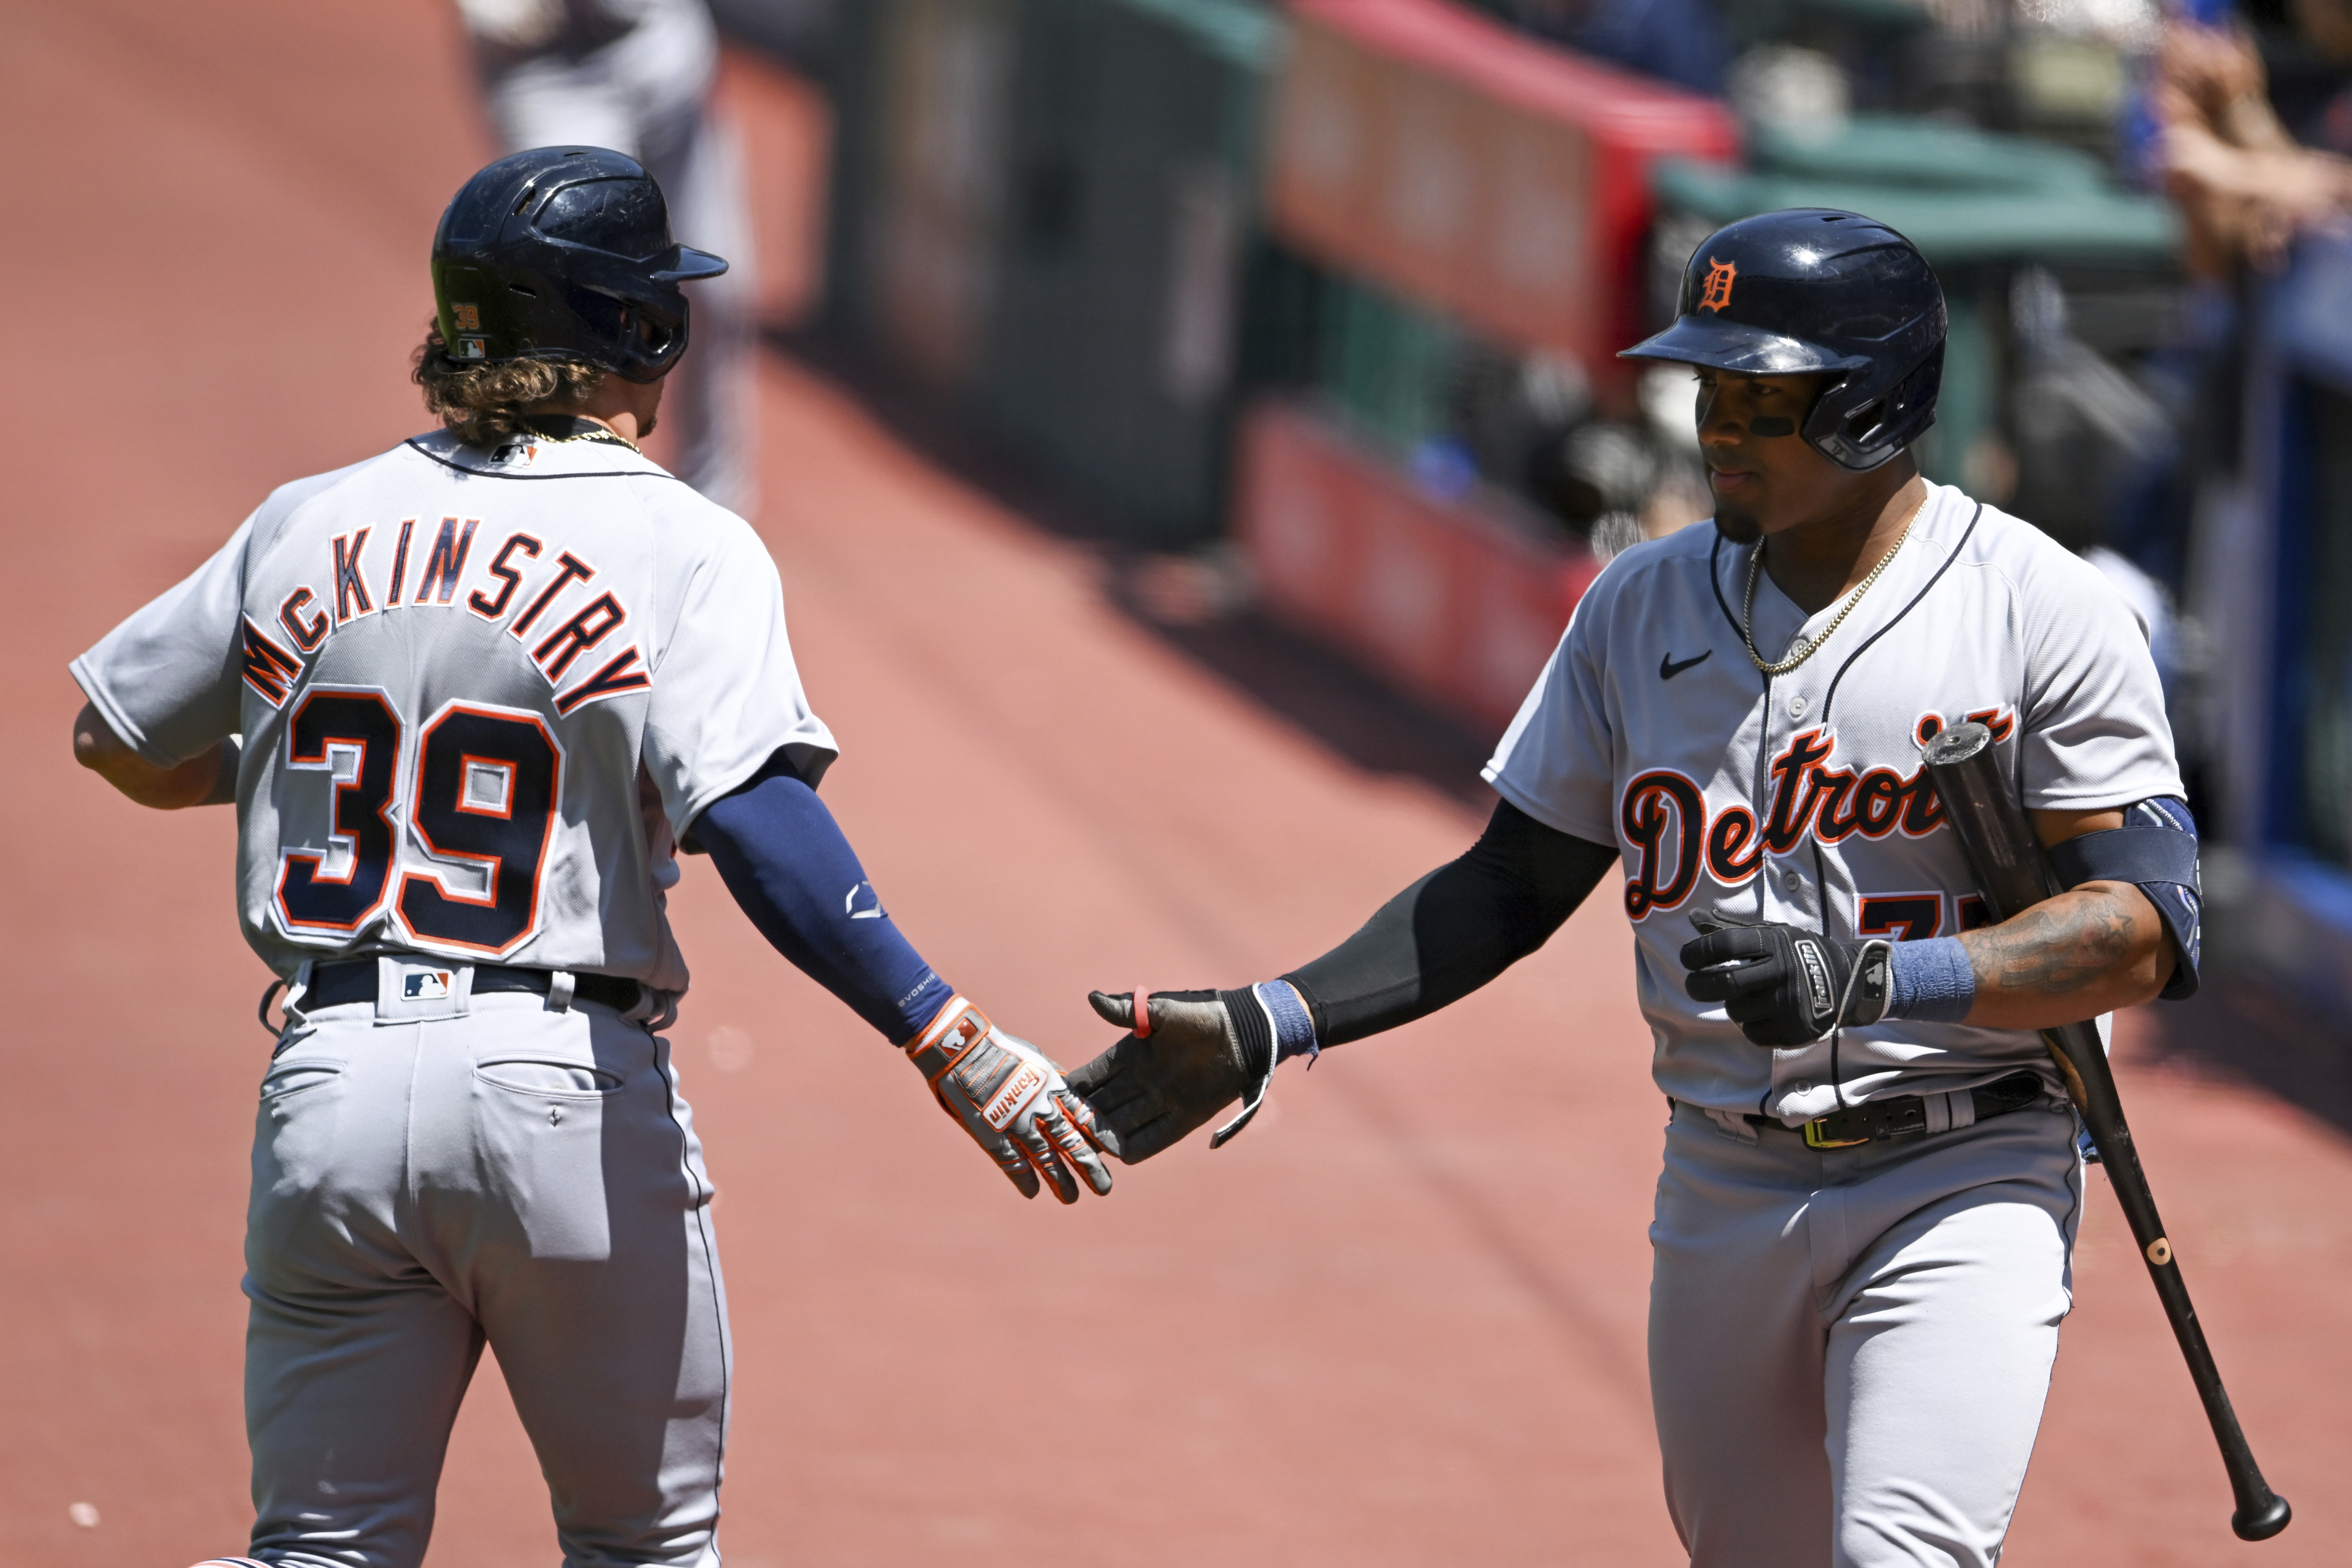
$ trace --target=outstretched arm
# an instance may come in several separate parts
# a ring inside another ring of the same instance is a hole
[[[1122,1160],[1134,1163],[1177,1142],[1245,1095],[1248,1106],[1212,1141],[1218,1144],[1245,1126],[1279,1060],[1386,1030],[1437,1010],[1484,984],[1547,942],[1617,860],[1617,849],[1557,832],[1503,801],[1471,849],[1403,889],[1337,949],[1276,980],[1239,990],[1150,994],[1139,1028],[1132,994],[1094,993],[1089,1001],[1106,1021],[1134,1032],[1069,1078],[1095,1110],[1105,1142]]]
[[[1285,976],[1312,1014],[1318,1046],[1335,1045],[1379,1033],[1441,1009],[1486,984],[1547,942],[1618,859],[1618,850],[1551,829],[1506,801],[1498,803],[1483,835],[1463,856],[1431,872],[1393,898],[1339,947]]]
[[[707,808],[686,835],[686,848],[709,854],[736,902],[774,948],[898,1047],[916,1037],[955,994],[907,942],[873,892],[856,856],[824,802],[780,754],[750,781]]]
[[[73,747],[76,762],[99,774],[131,801],[152,808],[167,810],[234,802],[240,748],[234,741],[221,742],[175,767],[164,768],[147,761],[117,735],[94,705],[86,702],[74,721]]]
[[[780,752],[750,781],[704,810],[686,836],[688,849],[709,852],[733,898],[772,946],[904,1050],[940,1101],[1027,1197],[1047,1183],[1065,1204],[1078,1201],[1080,1178],[1098,1194],[1109,1192],[1112,1179],[1089,1141],[1092,1116],[1068,1089],[1055,1066],[1028,1043],[1003,1033],[935,973],[894,926],[829,810]]]

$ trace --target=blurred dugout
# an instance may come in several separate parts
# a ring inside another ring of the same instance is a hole
[[[730,258],[728,274],[696,287],[688,353],[671,376],[661,412],[678,476],[712,500],[748,516],[756,507],[756,463],[751,447],[754,419],[753,310],[759,289],[740,147],[730,129],[710,112],[719,58],[718,37],[706,0],[457,0],[473,47],[488,113],[505,151],[568,142],[607,147],[634,156],[654,174],[667,198],[673,232],[684,241]]]
[[[836,157],[827,274],[833,322],[869,342],[1084,497],[1132,543],[1169,549],[1213,534],[1222,511],[1224,443],[1235,384],[1251,374],[1237,356],[1254,269],[1255,172],[1264,77],[1275,58],[1280,23],[1268,10],[1238,0],[866,0],[835,12]]]
[[[1628,543],[1663,470],[1614,349],[1638,335],[1647,163],[1661,152],[1727,155],[1735,146],[1727,113],[1713,101],[1591,66],[1439,0],[1344,0],[1276,7],[1234,0],[877,0],[837,9],[831,58],[837,133],[828,271],[829,315],[1081,496],[1125,546],[1187,550],[1233,531],[1273,609],[1344,645],[1422,697],[1497,724],[1515,705],[1596,563],[1587,540]]]

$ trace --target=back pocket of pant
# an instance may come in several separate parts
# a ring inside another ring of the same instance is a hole
[[[529,1096],[595,1099],[618,1091],[625,1084],[623,1076],[595,1065],[576,1060],[519,1057],[500,1057],[476,1062],[474,1071],[483,1081],[509,1091]]]
[[[265,1102],[278,1101],[335,1081],[341,1077],[344,1069],[344,1063],[299,1058],[273,1065],[260,1083],[259,1097]]]

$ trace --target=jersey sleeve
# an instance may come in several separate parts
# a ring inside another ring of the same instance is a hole
[[[2025,675],[2019,765],[2023,804],[2033,809],[2095,810],[2126,806],[2147,798],[2183,795],[2164,697],[2145,627],[2124,599],[2094,568],[2068,556],[2046,562],[2024,598]]]
[[[1591,843],[1616,845],[1612,810],[1614,753],[1603,677],[1608,605],[1615,596],[1604,573],[1580,602],[1549,663],[1521,706],[1481,774],[1506,800],[1543,825]]]
[[[749,526],[730,517],[688,581],[669,637],[654,667],[642,758],[674,833],[683,837],[706,806],[747,780],[776,752],[784,749],[803,780],[814,785],[838,752],[832,734],[813,711],[803,690],[788,637],[781,581],[773,562]]]
[[[131,616],[69,665],[72,675],[111,729],[145,761],[162,767],[177,766],[236,732],[240,727],[241,621],[247,559],[255,523],[249,517],[214,555],[188,577]]]

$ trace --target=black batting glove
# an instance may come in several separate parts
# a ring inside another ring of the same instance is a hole
[[[1096,1116],[1095,1134],[1123,1163],[1138,1163],[1176,1143],[1238,1101],[1262,1095],[1275,1062],[1275,1045],[1256,1003],[1246,990],[1150,992],[1144,1036],[1135,1034],[1134,994],[1093,992],[1087,1000],[1099,1017],[1131,1033],[1068,1075],[1068,1084]],[[1249,1117],[1246,1112],[1215,1141],[1232,1136]]]
[[[1721,1004],[1752,1044],[1769,1048],[1811,1045],[1835,1027],[1871,1025],[1885,1016],[1889,996],[1891,943],[1882,939],[1844,942],[1783,923],[1733,924],[1719,921],[1701,924],[1702,935],[1685,945],[1678,956],[1687,971],[1686,992],[1696,1002]]]

